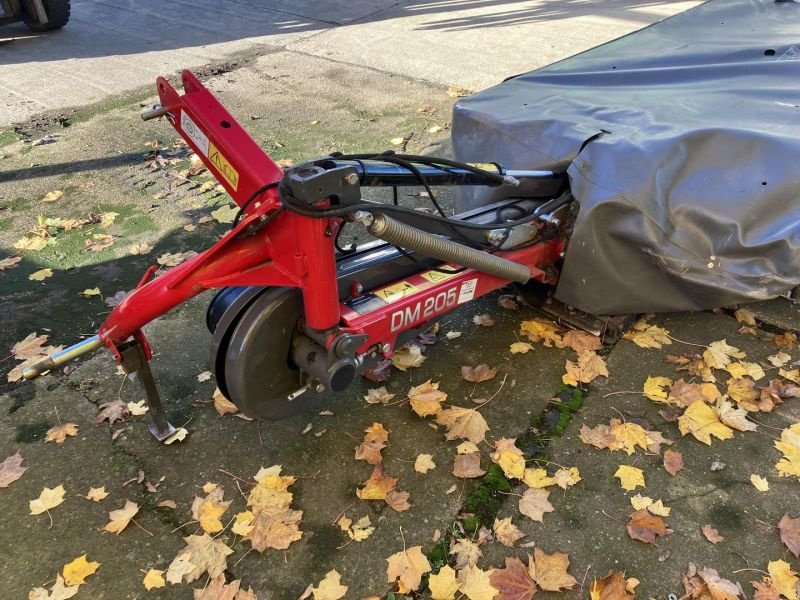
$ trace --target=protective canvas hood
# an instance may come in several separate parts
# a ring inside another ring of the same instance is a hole
[[[800,3],[768,0],[714,0],[645,29],[534,72],[523,74],[459,102],[454,109],[452,138],[458,161],[496,161],[510,168],[567,168],[573,194],[581,204],[555,297],[570,305],[595,314],[703,309],[776,297],[800,284]],[[473,190],[461,198],[462,209],[488,200]]]

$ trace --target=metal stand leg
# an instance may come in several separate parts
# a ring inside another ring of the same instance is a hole
[[[163,441],[177,431],[169,422],[161,401],[155,382],[143,349],[140,343],[134,340],[119,348],[122,359],[121,365],[124,371],[129,374],[135,374],[144,389],[150,417],[149,432],[159,441]]]

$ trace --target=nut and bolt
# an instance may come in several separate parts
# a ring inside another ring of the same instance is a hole
[[[344,178],[345,183],[351,185],[356,185],[359,181],[359,176],[355,173],[348,173]]]
[[[351,214],[352,221],[358,222],[366,226],[371,225],[374,220],[373,216],[369,211],[358,210]]]
[[[324,392],[326,388],[325,387],[322,383],[317,383],[314,389],[316,393],[320,393]]]
[[[505,230],[491,230],[487,235],[487,240],[489,243],[496,244],[502,241],[505,235]]]

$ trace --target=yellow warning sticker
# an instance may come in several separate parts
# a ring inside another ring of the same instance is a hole
[[[421,277],[432,283],[438,283],[449,279],[457,275],[457,272],[448,273],[440,271],[429,271],[421,273],[420,274]]]
[[[230,184],[235,192],[238,188],[239,174],[221,152],[217,149],[213,143],[209,143],[208,152],[208,157],[226,181]]]
[[[374,294],[388,303],[396,302],[419,291],[419,288],[405,281],[403,281],[377,291]]]

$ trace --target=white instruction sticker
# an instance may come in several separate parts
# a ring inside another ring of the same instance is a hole
[[[181,128],[184,132],[195,144],[204,156],[208,156],[209,152],[209,139],[200,129],[188,115],[186,111],[182,109],[181,114]]]
[[[460,289],[458,299],[458,305],[472,300],[474,296],[477,285],[477,279],[472,279],[463,282]]]

